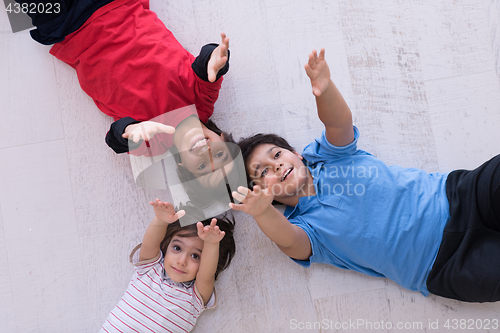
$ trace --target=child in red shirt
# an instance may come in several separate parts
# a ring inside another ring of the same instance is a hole
[[[222,33],[222,44],[206,44],[196,58],[183,48],[154,12],[149,11],[149,0],[102,0],[93,2],[89,0],[72,1],[68,0],[62,2],[61,11],[57,14],[29,14],[38,29],[31,31],[32,38],[43,44],[56,43],[49,52],[75,69],[82,89],[92,98],[99,109],[115,119],[106,137],[107,144],[117,153],[129,152],[129,137],[140,122],[144,122],[145,134],[139,129],[135,134],[134,141],[150,138],[158,131],[162,132],[166,128],[146,122],[168,112],[194,104],[200,121],[209,126],[202,125],[204,133],[215,132],[222,142],[221,132],[213,123],[209,123],[224,75],[229,69],[229,39]],[[167,125],[174,127],[192,113],[178,114],[163,118],[168,119]],[[173,144],[172,135],[162,138]],[[39,3],[44,1],[21,1],[17,2]],[[140,142],[134,146],[140,146]]]

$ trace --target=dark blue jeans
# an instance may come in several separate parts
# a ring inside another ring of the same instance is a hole
[[[456,170],[449,174],[446,186],[446,191],[450,206],[450,218],[445,227],[442,241],[434,264],[427,280],[427,287],[431,293],[441,296],[469,302],[492,302],[500,300],[500,154],[474,170]]]

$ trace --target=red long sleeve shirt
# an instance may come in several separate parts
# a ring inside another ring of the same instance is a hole
[[[149,2],[145,0],[116,0],[97,10],[84,24],[81,28],[66,37],[64,41],[54,45],[49,52],[75,69],[82,89],[92,98],[99,109],[116,120],[126,117],[131,117],[140,121],[149,120],[166,112],[190,105],[195,104],[200,120],[205,123],[211,115],[221,86],[222,78],[213,83],[204,81],[195,74],[191,66],[195,57],[185,50],[160,20],[155,13],[149,10]]]

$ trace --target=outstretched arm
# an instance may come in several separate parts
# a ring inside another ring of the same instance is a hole
[[[167,202],[163,202],[158,199],[149,203],[153,207],[155,212],[155,216],[149,225],[143,238],[142,244],[141,246],[139,260],[141,261],[153,258],[159,253],[161,243],[165,236],[168,225],[176,221],[180,218],[185,215],[185,211],[181,210],[176,213],[172,204]]]
[[[306,260],[311,256],[312,252],[311,245],[308,237],[303,229],[290,223],[283,214],[282,214],[271,204],[274,197],[269,187],[263,190],[257,185],[253,187],[253,191],[242,186],[232,193],[233,197],[242,203],[238,204],[230,203],[230,207],[235,210],[242,211],[253,216],[259,227],[266,236],[278,246],[281,251],[290,257],[300,260]]]
[[[106,135],[106,142],[110,148],[111,148],[117,153],[124,153],[140,148],[143,140],[150,141],[156,134],[161,133],[172,134],[175,132],[175,128],[158,122],[150,121],[145,121],[141,122],[129,117],[125,117],[112,123],[110,129]]]
[[[209,226],[205,226],[200,222],[197,223],[198,235],[204,242],[201,256],[199,269],[196,276],[195,284],[202,297],[204,304],[207,304],[213,291],[215,279],[215,275],[217,268],[219,256],[219,244],[226,232],[220,230],[216,223],[217,219],[213,218]]]
[[[229,38],[223,33],[221,33],[221,44],[212,43],[204,45],[201,49],[199,54],[195,59],[191,66],[197,77],[203,82],[210,83],[203,89],[214,89],[218,91],[220,88],[221,77],[227,73],[229,69],[229,60],[230,56],[229,45]],[[220,83],[218,84],[209,84],[211,83]]]
[[[176,128],[164,124],[153,121],[143,121],[136,124],[128,125],[122,135],[126,139],[132,140],[135,143],[144,140],[148,141],[158,133],[174,134]]]
[[[175,132],[175,128],[158,122],[152,121],[143,121],[143,122],[132,124],[127,126],[121,137],[131,140],[135,143],[143,140],[148,141],[152,139],[156,133],[161,133],[172,134]]]
[[[313,94],[315,95],[319,118],[325,124],[326,137],[329,142],[336,146],[344,146],[350,143],[354,140],[354,134],[352,120],[352,114],[347,104],[339,91],[331,79],[329,68],[324,57],[325,52],[322,48],[318,57],[316,50],[311,51],[308,63],[304,66],[307,74],[309,76],[313,90]]]
[[[221,33],[221,43],[217,47],[212,53],[209,61],[207,66],[208,78],[209,82],[215,82],[219,71],[221,69],[225,66],[228,59],[229,39],[225,34],[226,33]]]
[[[202,47],[200,53],[193,62],[191,66],[196,76],[195,93],[195,102],[198,113],[202,119],[203,115],[207,117],[211,116],[214,110],[214,105],[218,98],[224,75],[228,72],[229,68],[230,53],[229,48],[229,40],[224,33],[221,33],[222,44],[208,44]]]
[[[122,136],[127,126],[141,122],[130,117],[126,117],[118,120],[112,123],[108,132],[107,132],[105,140],[107,144],[114,152],[118,154],[128,152],[131,150],[137,149],[141,143],[133,145],[127,139]]]

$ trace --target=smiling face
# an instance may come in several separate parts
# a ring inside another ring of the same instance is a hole
[[[223,137],[208,129],[194,117],[190,117],[190,119],[186,119],[176,130],[174,137],[174,142],[180,155],[182,161],[181,165],[191,172],[194,176],[198,177],[209,173],[224,166],[232,160],[229,149],[224,141]]]
[[[174,235],[165,252],[164,261],[164,268],[169,278],[176,282],[186,282],[195,279],[199,268],[203,245],[203,241],[198,236],[192,237],[181,237],[177,235]]]
[[[261,144],[255,148],[249,157],[246,167],[252,181],[263,188],[271,187],[272,191],[275,196],[275,200],[286,204],[290,204],[290,199],[298,199],[299,197],[313,194],[309,192],[312,183],[312,176],[302,161],[302,156],[295,152],[277,146],[272,144]]]

